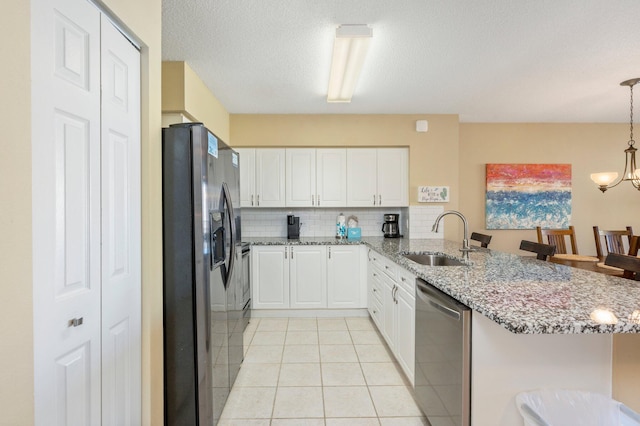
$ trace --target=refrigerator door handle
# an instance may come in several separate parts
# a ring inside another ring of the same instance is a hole
[[[226,182],[223,182],[222,185],[226,208],[228,211],[228,217],[230,225],[230,242],[229,265],[225,284],[225,288],[228,287],[228,282],[232,276],[233,270],[235,266],[236,248],[235,237],[236,239],[235,217],[233,205],[229,190]]]

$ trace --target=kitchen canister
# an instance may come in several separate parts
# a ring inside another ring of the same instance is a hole
[[[346,238],[347,234],[346,227],[346,220],[345,216],[341,213],[337,216],[336,223],[336,238],[341,239]]]

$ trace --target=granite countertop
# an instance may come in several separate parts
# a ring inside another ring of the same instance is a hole
[[[321,238],[316,237],[290,241],[285,238],[260,238],[250,239],[252,244],[263,245],[300,244],[363,244],[378,252],[459,301],[492,320],[511,332],[521,334],[581,334],[604,333],[640,333],[640,282],[538,260],[530,256],[521,256],[480,248],[469,255],[468,266],[423,266],[403,257],[401,253],[412,252],[440,253],[451,257],[462,258],[459,242],[435,239],[387,239],[379,237],[364,237],[360,240],[337,240],[329,237]]]

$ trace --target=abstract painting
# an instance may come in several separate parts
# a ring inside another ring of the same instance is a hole
[[[486,164],[486,229],[535,229],[536,225],[545,228],[568,228],[571,220],[571,164]]]

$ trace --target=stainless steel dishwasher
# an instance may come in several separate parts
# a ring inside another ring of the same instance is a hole
[[[431,424],[453,424],[457,426],[470,426],[470,399],[471,309],[421,279],[416,279],[416,320],[415,393],[418,404]]]

